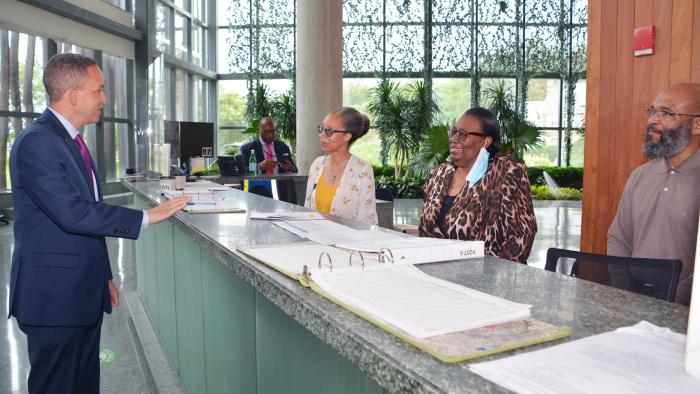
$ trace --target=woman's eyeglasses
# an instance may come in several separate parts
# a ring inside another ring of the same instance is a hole
[[[345,130],[337,130],[330,127],[325,127],[325,128],[319,125],[317,127],[319,135],[324,134],[326,135],[324,136],[330,137],[335,133],[348,133],[351,131]]]
[[[459,142],[464,142],[469,135],[477,136],[483,138],[487,137],[485,133],[468,131],[458,128],[452,127],[447,130],[448,138],[452,138],[456,135]]]

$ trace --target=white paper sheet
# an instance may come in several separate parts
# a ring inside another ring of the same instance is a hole
[[[692,376],[700,379],[700,231],[697,237],[697,241],[691,299],[689,314],[685,359],[685,371]],[[699,229],[700,227],[700,218],[699,220]]]
[[[685,343],[685,336],[643,321],[634,326],[621,328],[614,331],[585,338],[544,349],[489,362],[470,365],[472,371],[497,384],[518,393],[556,394],[591,393],[672,393],[677,394],[700,393],[700,379],[685,374],[683,368],[683,351]]]
[[[398,234],[394,234],[378,230],[358,230],[327,220],[314,220],[312,221],[288,221],[274,222],[274,225],[293,233],[299,236],[324,245],[334,245],[342,243],[358,243],[366,241],[399,239],[404,238]]]
[[[320,213],[312,211],[313,212],[250,212],[250,219],[273,220],[326,220]]]
[[[228,204],[226,202],[218,201],[215,202],[211,201],[203,202],[196,201],[191,204],[188,203],[183,210],[189,213],[241,213],[245,212],[245,208]]]
[[[446,281],[429,276],[411,265],[386,268],[377,266],[371,269],[361,270],[338,269],[332,272],[325,270],[312,270],[312,280],[325,291],[342,302],[350,305],[377,320],[386,322],[416,338],[423,338],[471,329],[518,319],[526,319],[530,317],[530,305],[519,304]]]

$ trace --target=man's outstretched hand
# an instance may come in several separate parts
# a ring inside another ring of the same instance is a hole
[[[149,225],[159,223],[166,220],[185,207],[187,203],[191,198],[191,196],[180,196],[163,203],[160,205],[147,211],[148,213]]]

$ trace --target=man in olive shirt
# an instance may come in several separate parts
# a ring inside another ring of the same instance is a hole
[[[648,119],[645,142],[641,153],[652,159],[634,171],[626,184],[615,219],[608,232],[607,255],[648,258],[679,259],[683,264],[675,299],[677,303],[688,305],[690,301],[700,209],[700,84],[681,83],[672,86],[659,94],[652,106],[647,108]],[[611,279],[616,286],[627,288],[624,284],[631,285],[631,278],[616,275],[611,269]],[[632,277],[639,276],[643,278],[644,274],[632,271]]]

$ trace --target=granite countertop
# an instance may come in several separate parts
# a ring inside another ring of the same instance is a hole
[[[391,392],[478,392],[499,393],[508,391],[470,372],[467,363],[447,364],[442,362],[322,297],[280,273],[235,251],[237,245],[249,246],[303,242],[300,238],[272,225],[269,221],[249,219],[249,211],[305,211],[302,207],[238,191],[225,192],[225,198],[235,200],[247,213],[192,215],[181,211],[170,220],[173,224],[197,241],[217,259],[235,272],[265,297]],[[488,256],[484,258],[420,265],[420,269],[430,275],[517,302],[533,305],[532,316],[543,321],[573,328],[571,337],[562,341],[598,334],[645,320],[681,333],[686,331],[689,308]],[[162,198],[158,193],[157,181],[123,180],[124,184],[138,195],[154,203]],[[477,362],[489,360],[550,346],[557,341],[481,358]],[[343,223],[359,229],[364,226],[351,223]]]

